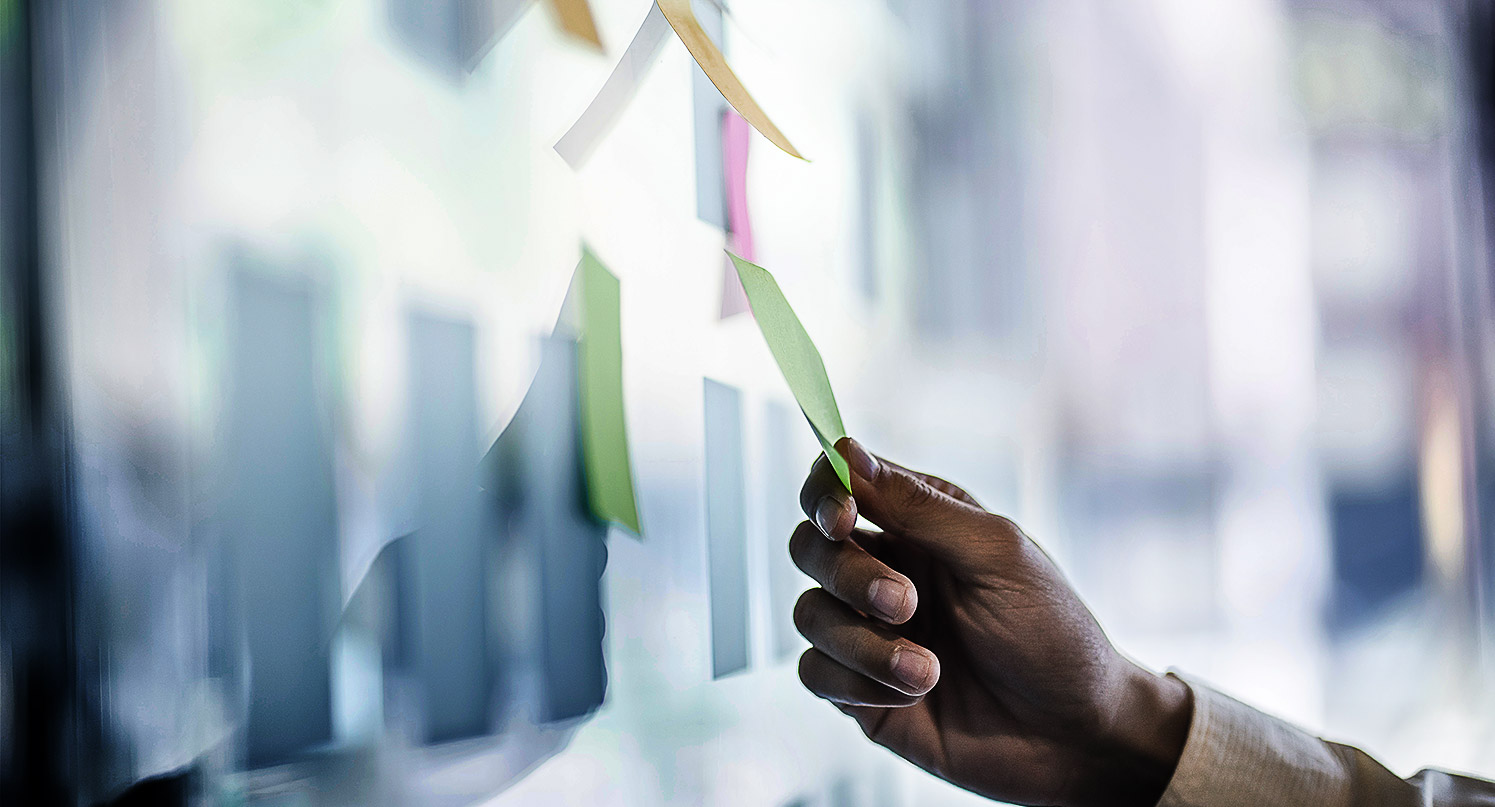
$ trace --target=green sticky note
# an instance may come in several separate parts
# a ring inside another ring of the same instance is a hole
[[[626,527],[638,536],[641,532],[633,483],[623,404],[620,281],[584,246],[576,286],[579,296],[579,361],[582,443],[589,502],[592,512],[598,519]]]
[[[849,470],[844,458],[834,449],[834,443],[846,434],[822,358],[769,271],[729,253],[748,299],[754,317],[792,393],[815,433],[828,459],[842,483],[850,490]]]

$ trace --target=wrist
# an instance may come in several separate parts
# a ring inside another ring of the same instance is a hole
[[[1129,662],[1117,710],[1107,743],[1124,759],[1130,760],[1141,792],[1148,794],[1149,803],[1155,803],[1166,789],[1181,757],[1192,719],[1193,701],[1191,689],[1177,677],[1157,674]]]
[[[1188,736],[1193,710],[1192,693],[1184,682],[1174,677],[1156,674],[1129,662],[1125,662],[1112,689],[1111,718],[1091,744],[1086,774],[1081,777],[1070,804],[1131,804],[1151,806],[1158,802],[1172,778]]]
[[[1129,665],[1131,669],[1113,728],[1113,741],[1117,747],[1142,764],[1162,772],[1165,786],[1176,767],[1188,736],[1193,710],[1192,694],[1188,686],[1176,677],[1157,674],[1136,665]]]

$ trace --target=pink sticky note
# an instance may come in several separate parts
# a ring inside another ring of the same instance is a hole
[[[756,261],[747,197],[747,163],[751,129],[747,121],[730,108],[723,113],[723,130],[722,135],[728,230],[727,235],[729,250],[750,262]],[[729,263],[724,263],[722,307],[720,315],[723,319],[749,310],[748,300],[737,274]]]
[[[747,165],[751,128],[747,122],[733,110],[725,110],[723,117],[723,142],[729,235],[732,251],[749,262],[755,259],[747,196]]]

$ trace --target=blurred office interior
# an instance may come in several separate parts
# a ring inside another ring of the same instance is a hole
[[[601,50],[565,32],[548,2],[505,0],[3,0],[0,10],[0,802],[44,804],[367,805],[712,805],[834,807],[978,803],[866,742],[854,724],[799,686],[790,606],[809,583],[786,558],[800,484],[817,448],[748,314],[733,314],[723,249],[744,237],[725,202],[723,100],[673,35],[644,63],[635,94],[593,152],[574,166],[553,148],[591,102],[653,9],[649,0],[591,0]],[[823,353],[850,433],[881,454],[949,478],[1019,523],[1058,560],[1116,642],[1148,666],[1186,670],[1251,703],[1368,750],[1404,776],[1426,765],[1495,774],[1495,246],[1495,7],[1480,0],[923,0],[697,0],[696,12],[740,77],[809,161],[796,160],[753,133],[744,181],[757,261],[775,273]],[[619,277],[627,425],[642,528],[636,537],[578,512],[576,346],[556,329],[584,243]]]

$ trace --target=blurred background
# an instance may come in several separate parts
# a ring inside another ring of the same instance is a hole
[[[789,608],[808,583],[786,560],[799,484],[817,449],[748,314],[734,314],[722,249],[749,237],[822,348],[849,432],[888,457],[947,477],[1020,524],[1056,557],[1118,645],[1151,667],[1180,669],[1325,735],[1361,745],[1403,776],[1427,765],[1495,774],[1495,600],[1494,256],[1485,231],[1495,197],[1495,14],[1480,0],[1143,0],[736,0],[695,6],[744,82],[809,161],[796,161],[753,132],[744,175],[723,159],[724,103],[673,34],[638,62],[637,91],[585,160],[564,160],[553,147],[592,101],[650,12],[649,0],[591,0],[602,52],[563,31],[550,4],[507,0],[2,0],[0,31],[0,797],[12,804],[407,805],[911,805],[977,803],[866,742],[854,724],[801,689]],[[625,402],[642,536],[576,518],[574,352],[553,331],[584,241],[621,280]],[[498,485],[484,457],[548,457]],[[728,214],[733,185],[745,188],[752,234]]]

